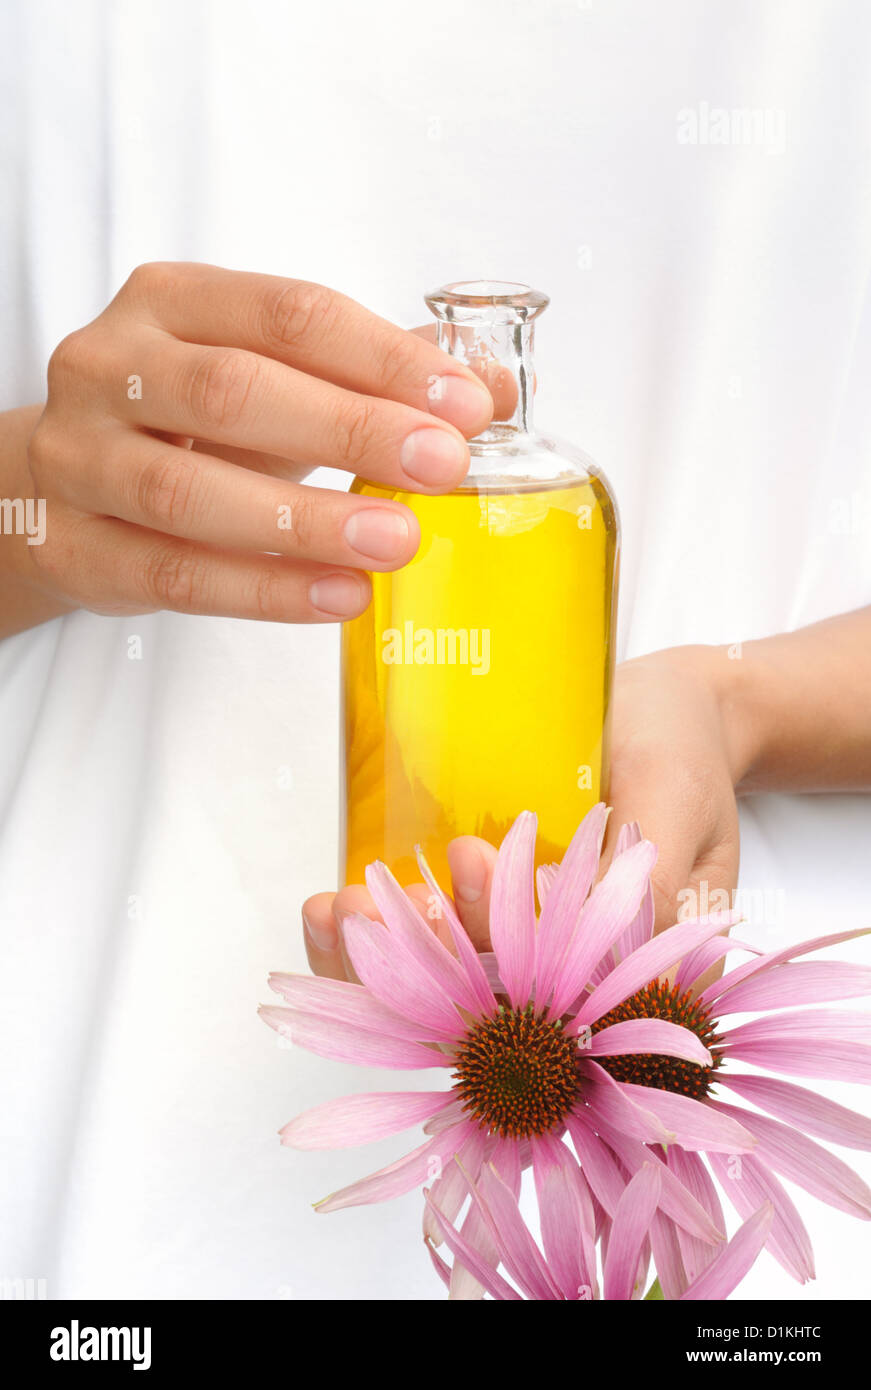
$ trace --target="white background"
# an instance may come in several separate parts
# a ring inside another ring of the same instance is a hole
[[[871,367],[871,8],[837,1],[455,0],[322,3],[6,0],[0,11],[4,163],[0,234],[0,406],[40,398],[46,357],[59,338],[96,314],[140,260],[183,257],[323,281],[408,326],[423,320],[422,292],[448,279],[487,277],[527,280],[553,297],[538,334],[538,420],[596,455],[617,490],[624,524],[621,654],[687,641],[738,642],[866,603],[871,595],[868,380]],[[330,1156],[281,1151],[274,1132],[302,1106],[351,1090],[405,1085],[282,1049],[254,1015],[269,968],[304,968],[297,909],[304,896],[334,883],[337,789],[337,633],[164,615],[121,621],[80,614],[0,644],[0,1025],[2,1031],[0,1276],[47,1278],[50,1296],[440,1298],[418,1236],[420,1198],[317,1218],[308,1203],[419,1142],[412,1136]],[[871,808],[867,797],[763,798],[745,807],[742,886],[769,903],[747,932],[766,944],[869,923]],[[867,1297],[867,1227],[798,1193],[816,1248],[820,1279],[802,1291],[765,1255],[741,1289],[744,1297]],[[679,112],[701,105],[773,112],[785,142],[682,145]],[[845,1085],[830,1092],[861,1108],[862,1089]],[[129,636],[142,637],[142,661],[127,659]]]

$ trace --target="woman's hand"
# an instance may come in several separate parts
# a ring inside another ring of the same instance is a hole
[[[738,746],[729,726],[731,707],[727,697],[733,664],[725,647],[692,646],[667,649],[620,664],[615,677],[609,802],[612,806],[604,864],[623,822],[638,821],[644,836],[659,847],[652,878],[656,929],[661,930],[679,920],[731,907],[739,869],[739,828],[735,787],[738,780]]]
[[[341,924],[344,917],[358,911],[373,920],[382,920],[367,889],[361,885],[348,885],[337,893],[322,892],[304,902],[302,913],[305,944],[310,966],[315,974],[328,978],[356,981],[356,976],[344,949]],[[489,924],[489,902],[496,849],[483,840],[472,837],[459,837],[448,845],[448,858],[451,870],[453,899],[458,915],[478,951],[490,951]],[[423,883],[407,886],[406,891],[448,949],[454,950],[448,925],[431,913],[430,889]]]
[[[733,751],[726,729],[726,704],[721,696],[721,664],[729,661],[724,648],[673,648],[620,665],[615,679],[610,802],[613,806],[603,860],[603,872],[621,824],[638,820],[643,834],[660,848],[653,876],[657,929],[671,925],[677,920],[730,906],[738,871],[738,820],[732,770]],[[371,916],[375,909],[365,888],[353,884],[336,895],[321,893],[305,902],[303,916],[309,962],[314,972],[336,978],[352,978],[342,946],[341,918],[355,910]],[[488,908],[495,849],[482,840],[464,836],[448,845],[454,897],[460,916],[479,950],[489,949]],[[423,884],[409,887],[409,895],[426,908],[428,891]]]
[[[396,570],[412,558],[419,543],[419,527],[410,509],[394,502],[300,484],[315,466],[337,468],[387,487],[436,494],[456,487],[469,467],[466,439],[486,426],[493,412],[492,396],[472,372],[419,335],[401,330],[336,292],[314,284],[193,264],[154,264],[140,267],[97,320],[63,340],[50,361],[48,402],[30,437],[28,455],[34,497],[46,499],[46,541],[23,552],[34,582],[59,611],[78,605],[107,614],[162,609],[283,621],[324,622],[354,617],[370,602],[368,571]]]

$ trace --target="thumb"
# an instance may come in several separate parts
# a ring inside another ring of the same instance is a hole
[[[497,855],[496,849],[486,841],[477,837],[466,836],[457,838],[448,843],[447,854],[452,877],[453,895],[458,914],[475,948],[480,952],[492,950],[489,928],[490,900],[493,876]]]

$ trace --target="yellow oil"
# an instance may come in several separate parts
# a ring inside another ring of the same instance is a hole
[[[454,835],[477,834],[498,845],[521,809],[539,814],[538,864],[560,858],[583,815],[606,792],[608,708],[613,658],[612,630],[616,599],[617,523],[611,498],[599,478],[512,491],[460,491],[439,498],[383,489],[356,480],[352,491],[401,501],[417,514],[423,539],[414,561],[397,573],[373,575],[373,600],[366,612],[343,628],[345,814],[341,869],[346,882],[362,882],[366,864],[382,858],[404,884],[420,881],[413,848],[419,842],[440,882],[450,885],[445,846]]]

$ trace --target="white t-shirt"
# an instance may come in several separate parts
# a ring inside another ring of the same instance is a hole
[[[495,277],[530,281],[553,298],[538,331],[538,420],[597,456],[617,491],[625,530],[619,649],[625,656],[685,641],[738,642],[871,602],[871,300],[871,12],[865,4],[736,0],[727,7],[564,0],[313,5],[9,0],[0,19],[8,199],[0,211],[0,295],[6,332],[0,359],[0,406],[40,398],[46,356],[60,337],[95,315],[140,260],[191,259],[322,280],[408,327],[425,319],[422,292],[451,278]],[[163,615],[111,620],[81,612],[0,644],[0,1026],[2,1030],[0,1276],[46,1279],[49,1297],[441,1298],[419,1238],[420,1197],[318,1217],[309,1203],[412,1147],[413,1135],[324,1156],[280,1149],[275,1131],[303,1107],[349,1091],[407,1086],[402,1074],[367,1073],[285,1049],[255,1016],[270,968],[305,969],[298,908],[305,895],[334,885],[337,844],[337,631]],[[856,797],[760,798],[744,806],[742,878],[755,939],[765,943],[867,924],[871,800]],[[866,1234],[856,1222],[798,1193],[818,1254],[819,1282],[801,1290],[765,1255],[742,1288],[744,1296],[867,1297]],[[843,1085],[828,1092],[861,1109],[861,1088]],[[839,953],[867,959],[862,942]]]

